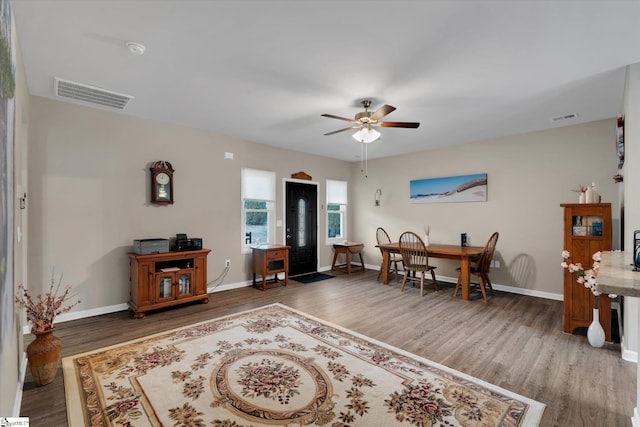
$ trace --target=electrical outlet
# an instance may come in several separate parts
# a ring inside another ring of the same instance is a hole
[[[495,261],[491,261],[494,263],[494,267],[496,268],[500,268],[500,261],[498,260],[493,260]]]
[[[225,267],[230,267],[231,263],[232,262],[228,259],[226,260],[225,261]]]

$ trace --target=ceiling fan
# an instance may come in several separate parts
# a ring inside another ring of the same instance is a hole
[[[367,175],[367,144],[375,141],[379,139],[381,135],[378,131],[371,127],[388,127],[411,128],[418,128],[421,123],[415,122],[385,122],[379,121],[384,117],[395,110],[397,108],[385,104],[373,113],[368,110],[371,105],[371,100],[365,99],[361,101],[365,111],[356,114],[354,119],[351,119],[330,114],[322,114],[323,117],[332,118],[350,122],[351,126],[324,134],[325,135],[330,135],[354,129],[358,129],[358,131],[352,135],[354,139],[361,143],[361,172],[365,172],[365,178]]]
[[[352,136],[360,142],[367,143],[377,140],[380,136],[379,132],[375,131],[372,127],[388,127],[411,128],[418,128],[421,123],[415,122],[393,122],[387,121],[385,122],[379,121],[384,117],[395,110],[395,107],[388,105],[384,105],[372,113],[368,109],[371,105],[371,101],[366,99],[361,101],[365,111],[356,114],[354,119],[347,118],[329,114],[322,114],[323,117],[338,119],[352,123],[352,126],[323,134],[326,135],[331,135],[353,129],[360,129],[357,133]]]

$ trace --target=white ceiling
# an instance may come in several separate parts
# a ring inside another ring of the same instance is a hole
[[[418,129],[382,128],[382,140],[369,145],[369,159],[613,117],[621,112],[626,65],[640,62],[640,1],[324,1],[302,0],[295,1],[87,0],[13,0],[13,8],[30,94],[53,98],[54,76],[134,96],[124,114],[206,130],[254,142],[351,161],[359,159],[360,147],[347,132],[326,137],[322,134],[348,126],[344,121],[321,117],[322,112],[351,118],[362,109],[358,102],[365,97],[373,100],[372,110],[386,103],[398,108],[384,120],[422,122]],[[143,56],[134,56],[125,47],[126,40],[140,42],[148,48]],[[578,118],[555,123],[551,118],[577,112]]]

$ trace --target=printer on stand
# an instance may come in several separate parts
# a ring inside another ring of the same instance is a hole
[[[164,253],[169,252],[169,239],[154,238],[152,239],[146,239],[134,240],[133,247],[135,253],[140,255],[153,254]]]

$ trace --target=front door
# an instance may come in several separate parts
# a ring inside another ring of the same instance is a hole
[[[293,276],[317,271],[317,185],[297,182],[286,182],[286,245],[290,246],[289,263],[289,274]]]

